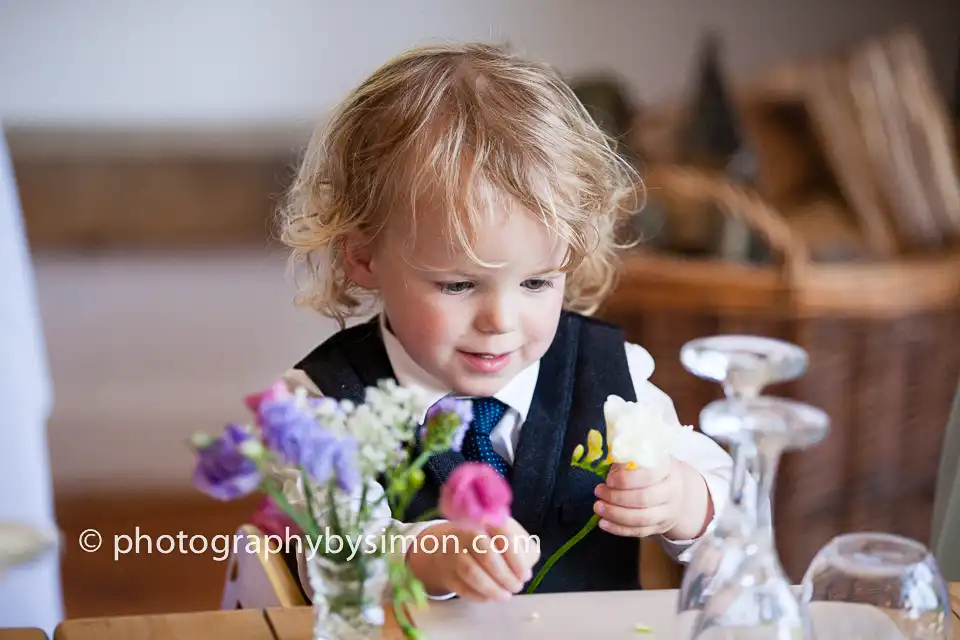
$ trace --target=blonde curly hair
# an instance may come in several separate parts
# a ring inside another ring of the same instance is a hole
[[[495,199],[508,197],[535,216],[566,243],[564,307],[591,315],[614,286],[616,271],[617,223],[636,208],[639,178],[560,76],[546,65],[519,57],[498,46],[473,43],[418,47],[389,60],[347,96],[311,141],[279,213],[280,239],[292,249],[292,268],[306,273],[297,300],[344,324],[348,317],[359,314],[364,291],[347,278],[342,262],[345,238],[357,232],[374,240],[394,217],[402,216],[415,227],[417,203],[427,199],[447,216],[449,238],[476,261],[472,248],[474,234]]]

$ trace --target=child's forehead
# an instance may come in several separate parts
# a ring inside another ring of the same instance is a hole
[[[544,224],[542,220],[518,204],[503,203],[485,210],[472,212],[468,215],[453,215],[447,211],[437,209],[421,212],[402,232],[389,234],[394,250],[402,255],[406,262],[422,268],[453,269],[480,268],[543,270],[556,269],[564,254],[565,244],[557,233]]]

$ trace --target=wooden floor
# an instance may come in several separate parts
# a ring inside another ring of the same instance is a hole
[[[257,503],[257,499],[230,503],[221,503],[197,494],[178,495],[143,495],[62,499],[57,501],[57,513],[64,538],[64,549],[61,560],[66,616],[70,618],[92,616],[141,614],[219,609],[226,563],[217,559],[223,556],[217,550],[197,555],[189,552],[189,538],[195,534],[210,540],[216,535],[229,536],[244,522],[248,520]],[[185,553],[159,553],[156,547],[149,548],[146,535],[154,542],[162,535],[173,536],[164,543],[176,542],[181,531]],[[103,544],[99,551],[90,554],[81,549],[79,539],[82,532],[92,527],[102,534]],[[123,549],[128,535],[131,547],[140,533],[140,551],[114,557],[114,537],[119,535],[119,547]]]

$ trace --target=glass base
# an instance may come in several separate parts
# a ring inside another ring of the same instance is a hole
[[[681,347],[680,360],[684,368],[700,378],[721,384],[727,397],[746,398],[759,396],[763,388],[770,385],[796,379],[804,373],[807,367],[808,355],[802,348],[791,343],[767,337],[744,335],[718,335],[696,339],[685,344]]]

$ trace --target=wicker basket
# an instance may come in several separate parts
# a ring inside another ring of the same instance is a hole
[[[960,248],[939,255],[896,262],[832,264],[812,264],[804,243],[776,210],[754,193],[696,169],[654,165],[644,175],[648,192],[715,205],[727,215],[737,215],[764,237],[776,256],[775,266],[759,267],[708,260],[686,260],[639,248],[626,253],[618,287],[597,315],[625,327],[629,339],[647,348],[659,364],[651,380],[671,396],[684,423],[697,424],[701,407],[721,395],[719,388],[684,371],[679,362],[679,348],[691,338],[720,333],[748,333],[786,339],[808,350],[811,366],[800,380],[767,389],[768,393],[800,399],[825,409],[833,420],[827,440],[807,451],[786,453],[779,472],[775,505],[778,542],[785,568],[793,580],[799,580],[816,551],[834,535],[855,530],[885,530],[928,542],[941,439],[960,372]]]

